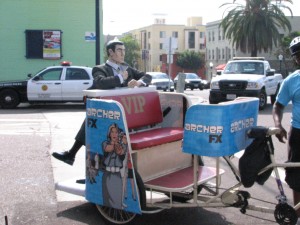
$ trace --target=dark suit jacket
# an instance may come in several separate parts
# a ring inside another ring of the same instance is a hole
[[[94,79],[92,87],[89,89],[112,89],[116,87],[127,87],[129,81],[133,79],[137,80],[141,80],[147,85],[149,85],[152,79],[153,78],[149,75],[139,71],[131,67],[128,67],[127,70],[128,74],[128,78],[121,84],[118,76],[114,76],[113,70],[111,66],[105,63],[105,64],[100,65],[93,68],[92,73]]]
[[[115,76],[114,75],[112,67],[107,64],[102,64],[104,65],[95,66],[92,70],[92,74],[94,79],[93,84],[89,89],[112,89],[118,87],[124,87],[128,86],[128,82],[133,79],[137,80],[141,80],[147,85],[149,85],[152,79],[151,75],[146,74],[130,67],[127,68],[128,76],[127,80],[122,84],[121,85],[119,77]],[[85,119],[82,125],[75,138],[78,141],[85,145]]]

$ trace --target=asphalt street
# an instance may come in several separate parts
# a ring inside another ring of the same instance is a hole
[[[70,166],[52,158],[51,153],[55,151],[63,151],[71,147],[75,136],[84,118],[85,113],[83,105],[77,104],[45,105],[32,105],[24,104],[13,110],[0,110],[0,142],[1,146],[0,155],[0,199],[1,203],[0,214],[0,224],[17,225],[21,224],[32,225],[54,225],[105,224],[94,205],[88,202],[82,197],[55,190],[55,183],[63,180],[84,178],[84,148],[82,148],[76,158],[75,164]],[[276,224],[272,214],[250,211],[242,215],[237,208],[182,208],[180,209],[170,209],[154,214],[144,214],[136,218],[132,224],[137,225],[192,225],[196,224],[207,225],[250,225]],[[275,207],[276,201],[275,197],[278,193],[275,180],[271,177],[264,186],[256,185],[251,189],[252,203],[258,205]],[[266,110],[259,112],[259,125],[272,126],[271,105],[268,104]],[[227,188],[235,179],[223,161],[220,166],[225,168],[226,172],[222,179],[222,187]],[[186,92],[195,102],[207,99],[207,90],[203,91]],[[281,144],[274,140],[275,147],[281,149],[275,158],[282,162],[286,160],[286,146]],[[290,110],[288,106],[284,119],[284,124],[289,127]],[[284,186],[287,197],[291,199],[291,192],[285,183]]]

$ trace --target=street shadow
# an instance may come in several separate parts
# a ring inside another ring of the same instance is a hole
[[[11,109],[1,109],[0,107],[0,114],[29,114],[35,112],[33,113],[54,112],[83,112],[86,110],[86,106],[82,103],[60,103],[62,104],[56,103],[52,103],[36,104],[32,104],[22,103],[24,104],[20,104],[17,108]]]
[[[177,208],[165,210],[161,211],[163,212],[149,214],[137,215],[133,221],[128,224],[133,225],[184,225],[196,225],[194,224],[209,225],[213,224],[216,225],[233,225],[233,223],[227,221],[225,217],[218,213],[206,210],[202,208],[193,207],[191,208]],[[95,205],[91,203],[87,203],[78,205],[74,207],[67,207],[71,202],[64,202],[59,204],[59,208],[64,208],[65,210],[60,211],[57,215],[59,221],[64,222],[66,218],[68,221],[72,220],[72,224],[82,224],[101,224],[106,225],[110,224],[103,220]]]

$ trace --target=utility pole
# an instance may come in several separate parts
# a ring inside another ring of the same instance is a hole
[[[95,0],[95,31],[96,35],[95,46],[95,61],[96,65],[100,65],[103,61],[103,54],[101,54],[103,51],[103,29],[103,25],[102,27],[103,22],[102,17],[103,19],[102,1],[103,0]]]
[[[173,37],[170,37],[165,39],[163,44],[163,48],[167,53],[167,58],[168,70],[169,82],[171,78],[171,69],[172,71],[171,65],[173,62],[173,54],[175,50],[178,46],[177,41],[177,39]],[[170,85],[170,81],[169,84]],[[169,87],[170,90],[170,86]]]
[[[100,11],[100,2],[98,2],[102,0],[95,0],[95,28],[96,38],[95,49],[96,53],[95,58],[96,59],[95,64],[98,65],[100,64]]]
[[[173,60],[172,53],[172,39],[170,36],[169,40],[168,59],[169,59],[168,62],[168,76],[169,78],[168,87],[170,91],[170,87],[171,71],[171,64]],[[171,58],[172,56],[172,60]]]

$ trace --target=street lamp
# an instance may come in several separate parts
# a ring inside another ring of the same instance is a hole
[[[209,66],[211,71],[211,75],[210,79],[212,79],[213,75],[213,69],[212,71],[213,67],[213,63],[211,62],[210,61]]]
[[[282,73],[282,65],[283,55],[281,54],[279,54],[278,57],[280,64],[280,73]]]

